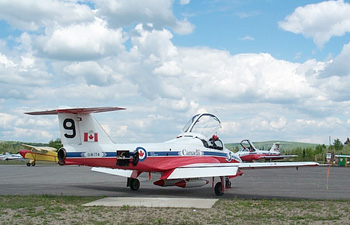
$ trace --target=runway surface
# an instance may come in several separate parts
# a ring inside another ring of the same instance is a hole
[[[150,182],[148,179],[148,174],[142,174],[139,178],[141,185],[140,190],[135,192],[126,187],[126,178],[93,172],[90,171],[91,167],[67,166],[63,166],[44,164],[33,167],[28,167],[24,165],[0,165],[0,195],[43,195],[41,194],[56,195],[93,196],[116,197],[169,197],[216,198],[211,183],[203,187],[186,189],[175,187],[159,187],[152,184],[160,176],[154,173]],[[246,170],[243,176],[231,179],[232,184],[232,188],[227,190],[222,198],[272,199],[350,199],[350,168],[340,167],[331,167],[329,176],[328,189],[327,188],[327,173],[328,167],[319,167],[296,168]]]

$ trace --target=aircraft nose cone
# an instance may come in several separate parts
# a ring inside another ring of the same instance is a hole
[[[19,152],[22,157],[25,158],[25,156],[28,151],[29,150],[20,150]]]

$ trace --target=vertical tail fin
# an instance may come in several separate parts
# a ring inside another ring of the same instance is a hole
[[[61,109],[52,110],[48,111],[30,112],[25,114],[34,115],[58,115],[61,136],[61,140],[64,146],[67,145],[83,145],[88,143],[109,144],[113,143],[109,136],[91,114],[95,113],[113,111],[119,110],[123,110],[126,108],[112,107],[97,107],[95,108],[83,108]]]
[[[60,127],[61,139],[63,146],[70,145],[83,145],[92,143],[105,144],[111,144],[113,143],[109,136],[91,114],[81,114],[59,113],[58,115]]]
[[[270,152],[279,152],[280,150],[280,143],[274,143],[270,150]]]

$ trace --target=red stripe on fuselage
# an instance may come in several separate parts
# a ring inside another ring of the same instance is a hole
[[[196,156],[180,156],[176,157],[167,156],[163,157],[147,157],[147,159],[143,161],[138,163],[137,166],[134,166],[130,163],[128,167],[120,166],[116,166],[117,159],[114,157],[89,158],[66,158],[67,164],[73,164],[82,165],[94,167],[105,167],[109,168],[130,169],[145,172],[145,171],[160,172],[191,164],[202,163],[228,163],[226,158],[220,157]],[[237,161],[231,160],[233,161],[229,163],[239,163]]]

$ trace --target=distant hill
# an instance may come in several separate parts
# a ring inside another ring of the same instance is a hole
[[[0,154],[5,152],[14,153],[18,153],[19,150],[25,148],[21,145],[24,144],[36,146],[48,146],[48,144],[46,143],[30,143],[26,142],[12,141],[0,141]]]
[[[263,150],[269,150],[273,144],[274,143],[278,142],[282,145],[280,145],[280,150],[283,151],[287,152],[291,150],[299,147],[302,148],[315,148],[315,147],[320,144],[307,143],[299,142],[279,141],[267,141],[263,142],[252,142],[256,148]],[[238,149],[236,148],[241,149],[240,143],[226,143],[225,145],[228,149],[236,151]]]

